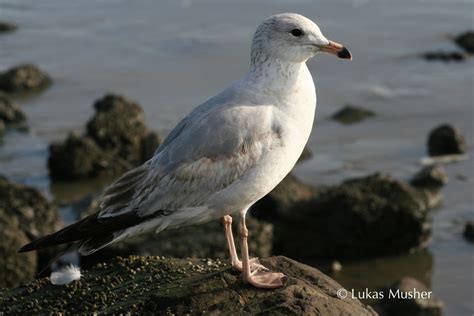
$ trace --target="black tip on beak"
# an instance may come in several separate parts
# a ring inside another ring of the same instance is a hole
[[[337,54],[338,57],[344,59],[352,59],[352,56],[349,50],[345,47],[343,47],[342,50],[340,50]]]

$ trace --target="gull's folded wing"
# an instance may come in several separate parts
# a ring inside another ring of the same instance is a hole
[[[162,144],[153,158],[144,164],[124,174],[107,189],[102,196],[98,212],[53,234],[43,237],[23,247],[20,251],[28,251],[62,243],[77,242],[81,253],[89,254],[111,243],[129,236],[155,228],[161,230],[173,225],[173,215],[177,212],[189,212],[184,214],[190,218],[199,214],[192,211],[204,208],[209,197],[230,185],[258,163],[271,148],[280,145],[280,135],[273,125],[271,107],[259,106],[229,105],[218,107],[212,107],[185,118]]]

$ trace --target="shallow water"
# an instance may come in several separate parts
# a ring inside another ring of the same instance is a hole
[[[63,138],[69,131],[80,129],[93,112],[91,103],[108,91],[119,92],[139,102],[145,110],[149,126],[165,134],[182,117],[195,106],[222,89],[224,85],[244,74],[248,66],[249,40],[258,22],[274,13],[289,11],[301,13],[316,20],[327,37],[345,44],[354,54],[354,62],[348,62],[323,55],[309,62],[318,90],[317,120],[309,144],[315,154],[313,158],[297,167],[296,174],[305,181],[315,184],[333,184],[351,176],[358,176],[377,171],[385,171],[405,180],[420,168],[419,160],[425,156],[425,144],[428,131],[440,123],[449,122],[459,127],[466,135],[469,145],[473,147],[473,80],[474,58],[462,63],[425,62],[416,55],[425,51],[457,48],[449,40],[453,35],[473,27],[474,0],[410,0],[296,1],[284,0],[269,2],[208,0],[204,1],[100,0],[71,1],[57,0],[0,0],[0,19],[14,21],[21,26],[17,32],[0,36],[0,70],[21,62],[32,61],[54,76],[55,84],[44,93],[18,101],[29,118],[31,133],[10,132],[0,148],[0,172],[17,181],[38,187],[53,200],[74,199],[89,189],[99,188],[101,184],[50,185],[46,169],[47,147],[50,141]],[[464,221],[474,219],[472,191],[473,168],[470,160],[444,166],[451,180],[443,191],[445,197],[443,206],[433,211],[434,221],[433,237],[426,253],[347,264],[335,277],[346,287],[379,287],[395,281],[401,276],[413,274],[432,285],[434,293],[446,303],[446,315],[472,315],[474,311],[472,300],[474,296],[473,245],[464,241],[461,234]],[[364,106],[376,112],[377,116],[355,125],[343,126],[328,119],[331,114],[348,103]]]

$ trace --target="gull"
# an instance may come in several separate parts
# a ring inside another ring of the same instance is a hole
[[[320,52],[327,52],[345,59],[352,59],[351,54],[343,45],[325,38],[316,24],[306,17],[291,12],[270,16],[259,25],[252,39],[249,72],[220,93],[198,106],[179,122],[157,149],[152,158],[140,166],[124,174],[108,187],[101,196],[98,212],[60,230],[36,240],[20,249],[24,252],[70,242],[83,255],[89,255],[102,248],[131,236],[151,231],[158,233],[166,229],[202,223],[221,218],[224,226],[232,266],[241,272],[243,282],[259,288],[276,288],[284,285],[284,274],[268,270],[255,259],[250,259],[247,240],[248,232],[245,221],[247,211],[253,204],[271,191],[292,170],[311,134],[316,107],[316,92],[312,77],[305,62]],[[241,255],[239,260],[232,233],[232,215],[237,215]]]

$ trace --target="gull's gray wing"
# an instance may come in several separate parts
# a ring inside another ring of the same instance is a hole
[[[280,130],[274,125],[272,107],[240,104],[236,101],[222,105],[210,106],[206,105],[196,109],[175,128],[157,151],[154,157],[142,165],[124,174],[105,191],[101,199],[98,212],[87,217],[52,234],[42,237],[23,247],[20,251],[29,251],[63,243],[75,243],[82,255],[87,255],[123,238],[151,229],[161,230],[167,227],[185,224],[207,209],[206,201],[213,195],[228,187],[258,164],[272,148],[281,145]]]
[[[109,188],[105,193],[100,204],[101,217],[115,216],[129,212],[135,212],[139,216],[147,217],[153,215],[169,215],[176,211],[202,207],[211,195],[227,187],[258,163],[263,156],[274,146],[280,146],[280,137],[278,128],[273,125],[272,106],[261,106],[237,104],[230,103],[224,106],[210,107],[192,113],[177,125],[156,152],[154,157],[144,165],[126,174]]]

